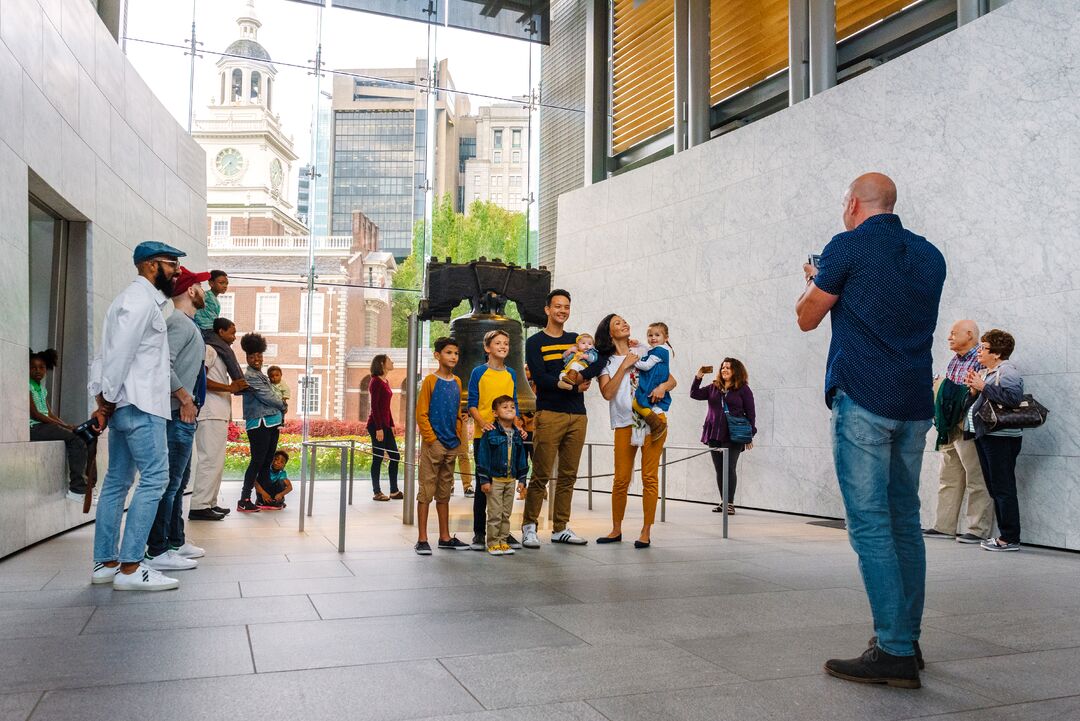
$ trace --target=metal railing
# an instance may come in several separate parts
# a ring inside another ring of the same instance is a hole
[[[207,239],[207,248],[211,251],[263,251],[277,253],[290,251],[307,252],[310,244],[314,243],[315,251],[338,251],[347,252],[352,248],[353,240],[352,236],[258,236],[210,235]]]
[[[340,473],[338,550],[343,553],[345,549],[346,507],[353,504],[353,492],[356,451],[371,455],[370,446],[351,440],[309,441],[302,443],[302,453],[308,454],[306,460],[307,479],[301,479],[300,492],[299,532],[305,530],[305,517],[313,516],[313,500],[319,447],[340,450]],[[723,458],[721,500],[722,538],[729,538],[728,504],[729,474],[726,448],[704,449],[699,446],[665,446],[661,454],[659,487],[660,522],[666,522],[667,484],[667,467],[709,453],[720,453]],[[405,525],[414,525],[415,484],[415,466],[418,450],[414,442],[413,454],[406,454],[407,445],[403,445],[401,463],[405,468],[404,480],[403,517]],[[586,475],[587,485],[585,489],[574,488],[587,491],[587,510],[593,510],[594,477],[613,477],[613,473],[596,475],[593,471],[594,447],[614,448],[614,443],[586,442]],[[548,479],[548,520],[553,518],[557,478]],[[668,450],[695,452],[695,455],[668,462]],[[642,470],[639,466],[631,471],[631,478]]]

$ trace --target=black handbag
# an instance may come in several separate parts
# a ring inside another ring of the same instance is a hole
[[[1029,394],[1025,394],[1019,404],[1015,407],[1010,407],[987,399],[980,408],[977,414],[988,432],[1013,429],[1022,429],[1035,428],[1044,424],[1049,411]],[[996,385],[1000,385],[1000,375],[996,379]]]
[[[730,441],[733,443],[744,444],[752,443],[753,439],[753,428],[748,418],[735,416],[730,413],[725,399],[722,398],[723,410],[727,422]]]

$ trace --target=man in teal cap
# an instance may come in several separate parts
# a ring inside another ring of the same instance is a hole
[[[89,389],[99,405],[93,415],[100,429],[110,424],[108,469],[101,487],[96,517],[92,582],[96,584],[112,583],[114,589],[153,591],[177,588],[178,582],[142,564],[149,532],[157,514],[159,502],[169,480],[166,422],[171,418],[171,366],[166,324],[162,309],[172,295],[182,251],[156,240],[139,243],[132,256],[139,276],[113,301],[107,312],[101,338],[99,357],[94,361]],[[122,542],[118,545],[125,500],[138,470],[139,480],[130,502]]]

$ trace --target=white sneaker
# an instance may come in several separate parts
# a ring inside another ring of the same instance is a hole
[[[85,494],[81,494],[70,490],[68,490],[66,494],[66,498],[71,501],[79,503],[83,503],[84,498]]]
[[[189,542],[185,542],[181,547],[171,550],[175,553],[187,559],[195,559],[203,557],[206,550]]]
[[[155,557],[146,557],[142,564],[157,571],[169,571],[188,570],[196,568],[198,564],[196,560],[183,557],[174,550],[170,549]]]
[[[136,571],[130,574],[116,573],[113,579],[113,590],[134,591],[159,591],[175,589],[180,585],[177,580],[166,576],[144,564],[140,564]]]
[[[527,524],[522,527],[523,538],[522,538],[521,544],[524,548],[535,549],[540,548],[541,544],[538,538],[536,530],[536,524]]]
[[[489,555],[498,556],[504,555],[504,551],[502,549],[500,545],[491,545],[487,547],[487,551]]]
[[[119,568],[119,564],[115,566],[111,567],[106,566],[102,563],[95,563],[92,574],[92,584],[100,584],[111,583],[114,577],[118,572]]]
[[[551,539],[551,543],[564,543],[574,545],[585,545],[589,542],[587,540],[578,536],[567,526],[563,531],[557,533],[553,533]]]

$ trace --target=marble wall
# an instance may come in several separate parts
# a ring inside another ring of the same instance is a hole
[[[828,414],[821,395],[829,329],[803,334],[796,328],[793,305],[803,287],[801,264],[841,228],[841,195],[858,174],[875,169],[892,175],[899,188],[898,211],[906,226],[929,238],[946,256],[949,269],[936,337],[936,362],[942,369],[950,356],[944,339],[953,320],[972,316],[982,328],[1001,327],[1017,336],[1016,360],[1029,390],[1052,410],[1048,426],[1026,433],[1018,471],[1025,542],[1080,550],[1080,268],[1076,261],[1080,207],[1080,9],[1074,0],[1017,0],[929,44],[795,106],[685,152],[560,198],[555,283],[574,293],[572,327],[591,330],[607,311],[622,313],[641,337],[648,322],[664,319],[671,327],[677,379],[670,445],[697,447],[705,406],[687,397],[694,369],[732,355],[746,361],[758,403],[759,439],[740,464],[739,505],[825,516],[843,516],[831,461]],[[699,458],[669,468],[669,495],[675,499],[718,500],[709,459]],[[935,513],[939,457],[926,453],[922,481],[924,522]],[[605,402],[590,393],[590,440],[611,442]],[[672,460],[690,452],[671,450]],[[597,451],[609,466],[609,451]]]
[[[205,263],[205,161],[202,149],[188,137],[128,61],[87,0],[0,0],[0,213],[0,395],[5,417],[0,426],[0,557],[90,519],[66,498],[66,464],[62,442],[28,442],[27,359],[29,336],[29,269],[28,200],[31,193],[72,223],[72,255],[79,265],[70,286],[86,297],[82,329],[66,329],[77,342],[67,342],[62,362],[71,379],[84,378],[106,309],[114,296],[134,277],[130,251],[142,240],[159,239],[187,251],[196,263]],[[81,404],[76,383],[68,383],[64,407],[88,416],[89,400]]]

